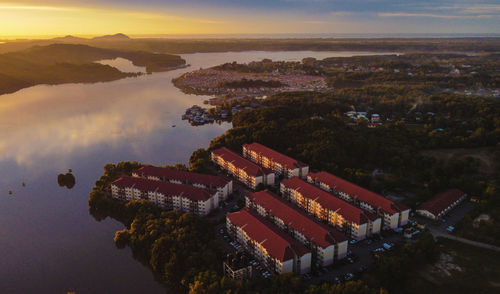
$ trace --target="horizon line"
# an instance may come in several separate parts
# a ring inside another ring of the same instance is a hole
[[[42,40],[47,39],[68,37],[69,36],[81,38],[91,38],[103,36],[110,36],[118,34],[123,34],[134,39],[148,38],[169,39],[173,39],[181,37],[185,37],[186,39],[199,38],[233,38],[235,39],[253,37],[251,38],[269,38],[273,39],[288,38],[302,38],[306,39],[313,38],[365,38],[448,38],[459,37],[463,38],[494,37],[500,37],[500,33],[469,33],[458,33],[453,33],[240,33],[236,34],[232,33],[211,33],[189,34],[180,33],[158,34],[149,34],[147,33],[141,34],[112,33],[108,34],[60,34],[38,35],[0,35],[0,40]]]

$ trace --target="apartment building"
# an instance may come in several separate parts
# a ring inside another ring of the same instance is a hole
[[[240,280],[252,278],[253,274],[253,267],[248,261],[248,259],[244,252],[239,251],[234,254],[228,254],[223,262],[223,270],[225,276],[234,280],[236,279]]]
[[[282,175],[286,178],[290,178],[296,176],[301,178],[305,178],[309,171],[309,166],[305,164],[287,156],[265,146],[257,143],[243,145],[243,156],[258,164],[275,172],[276,175]]]
[[[325,172],[319,172],[317,173],[310,173],[306,176],[308,182],[316,185],[322,189],[331,193],[366,211],[380,216],[383,221],[383,227],[392,229],[406,225],[408,220],[410,209],[402,204],[398,204],[378,194],[363,188],[329,173]]]
[[[467,198],[467,194],[462,191],[458,189],[451,189],[444,192],[438,194],[429,200],[421,204],[416,210],[417,214],[421,215],[428,218],[436,220],[442,217],[452,209]]]
[[[227,199],[228,195],[233,192],[233,183],[231,179],[224,177],[177,170],[168,168],[150,166],[146,166],[132,172],[132,176],[154,180],[179,184],[189,185],[200,188],[218,191],[223,200]]]
[[[112,197],[123,201],[142,200],[147,200],[152,202],[164,209],[171,209],[180,211],[193,213],[199,215],[207,215],[212,210],[218,207],[218,192],[186,185],[182,185],[134,177],[124,176],[113,182],[111,186]]]
[[[234,238],[256,259],[271,271],[275,273],[282,274],[289,273],[304,274],[309,272],[311,268],[311,251],[299,242],[283,232],[275,225],[261,217],[257,213],[245,208],[239,211],[226,215],[226,224],[228,233]]]
[[[273,185],[275,180],[275,174],[269,169],[260,166],[242,157],[236,153],[224,147],[211,151],[211,160],[222,169],[227,171],[238,180],[247,186],[255,190],[259,184],[269,185]]]
[[[252,209],[264,218],[268,219],[284,231],[289,233],[292,237],[299,241],[312,251],[312,259],[315,264],[319,266],[326,266],[330,265],[336,260],[342,259],[347,255],[348,239],[336,229],[317,222],[295,207],[273,193],[266,190],[254,193],[248,193],[246,196],[246,207]]]
[[[337,228],[352,238],[358,240],[364,239],[368,236],[379,233],[381,228],[381,219],[374,214],[363,210],[321,189],[298,178],[295,177],[281,182],[280,191],[285,198],[302,208],[308,213],[314,215],[319,219]]]

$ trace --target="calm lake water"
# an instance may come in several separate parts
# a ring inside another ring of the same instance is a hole
[[[192,67],[168,72],[104,83],[88,84],[71,84],[52,86],[40,85],[0,97],[0,293],[65,293],[71,290],[80,293],[164,293],[165,289],[156,282],[148,268],[133,259],[130,249],[118,250],[113,243],[114,232],[124,227],[110,218],[98,223],[88,212],[88,195],[105,164],[128,160],[161,165],[187,162],[192,151],[198,148],[207,147],[211,139],[223,133],[232,126],[228,123],[192,127],[180,118],[186,108],[201,102],[208,97],[185,95],[172,85],[171,80],[185,72],[233,61],[246,62],[268,58],[275,60],[299,60],[310,56],[319,58],[370,54],[355,52],[244,52],[240,53],[211,53],[182,55]],[[76,177],[76,185],[71,191],[57,186],[56,175],[70,168]],[[143,71],[125,60],[105,61],[125,71]],[[24,180],[26,187],[20,185]]]

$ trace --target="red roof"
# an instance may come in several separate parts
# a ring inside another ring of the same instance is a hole
[[[335,211],[348,221],[353,222],[359,225],[367,223],[371,220],[376,220],[378,217],[368,212],[363,211],[359,208],[354,206],[347,202],[336,197],[317,187],[302,180],[297,177],[294,177],[283,181],[280,183],[289,188],[298,191],[304,197],[315,200],[316,202],[320,203],[323,208],[333,211]]]
[[[226,217],[231,223],[240,228],[249,236],[249,238],[261,244],[270,256],[283,262],[292,259],[295,253],[299,258],[311,251],[298,241],[280,230],[277,226],[264,219],[254,212],[250,211],[246,208],[239,211],[229,214]]]
[[[224,147],[217,149],[212,151],[213,154],[224,159],[224,161],[230,162],[238,168],[243,170],[250,176],[256,177],[266,175],[273,173],[272,171],[266,168],[261,167],[254,163],[246,159],[234,152]]]
[[[266,212],[280,219],[288,226],[301,233],[310,241],[325,249],[330,246],[347,240],[347,238],[341,233],[335,229],[316,222],[289,204],[273,193],[268,191],[260,191],[262,192],[248,193],[247,196],[252,202],[264,208]]]
[[[292,158],[278,152],[265,146],[258,143],[254,143],[250,144],[244,144],[243,147],[260,155],[266,157],[270,160],[278,163],[285,168],[293,170],[293,169],[307,166],[307,165]]]
[[[212,193],[205,189],[185,185],[169,183],[158,181],[134,177],[124,176],[113,182],[112,184],[121,188],[134,188],[139,190],[143,192],[150,192],[157,191],[162,193],[167,196],[176,196],[180,195],[183,197],[188,198],[194,201],[205,201],[211,198],[215,193]]]
[[[348,181],[326,172],[321,172],[317,173],[309,173],[308,177],[312,178],[315,181],[323,183],[329,186],[331,189],[348,194],[351,197],[358,200],[369,204],[374,207],[375,210],[379,209],[386,213],[391,215],[408,209],[406,206],[399,204],[394,203],[393,201],[373,192],[356,185]]]
[[[211,175],[190,172],[177,170],[168,168],[157,167],[151,166],[145,166],[133,172],[137,174],[142,177],[152,176],[157,177],[164,181],[173,180],[179,181],[185,184],[200,184],[204,185],[208,187],[225,187],[231,180],[223,177]]]
[[[426,210],[435,215],[436,216],[438,215],[452,204],[458,200],[466,194],[458,189],[451,189],[444,192],[438,194],[429,200],[421,204],[416,210]]]

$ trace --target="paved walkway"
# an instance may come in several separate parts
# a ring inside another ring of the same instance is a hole
[[[455,236],[454,236],[450,234],[444,233],[437,231],[431,230],[433,231],[431,231],[435,238],[436,237],[441,237],[457,241],[463,243],[478,247],[484,248],[500,252],[500,247],[499,247],[485,243],[475,241]]]

